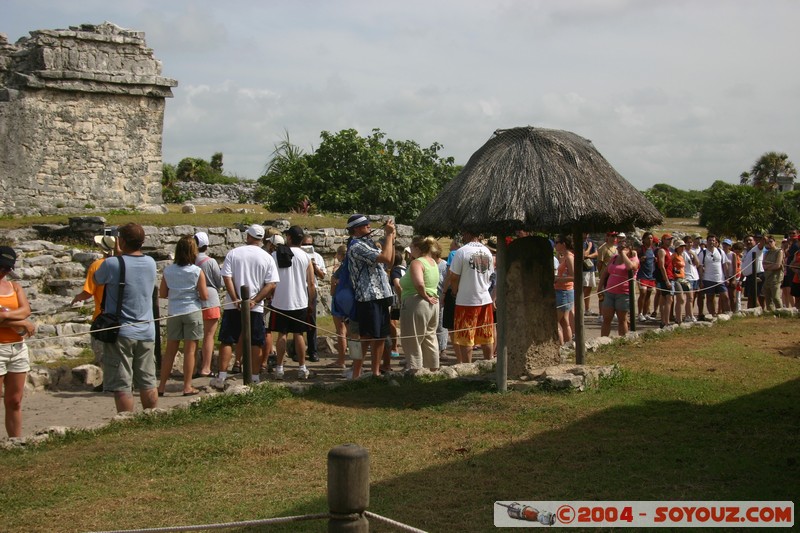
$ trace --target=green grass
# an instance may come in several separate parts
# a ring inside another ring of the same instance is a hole
[[[314,390],[303,397],[292,397],[280,389],[261,387],[246,397],[217,397],[162,417],[150,417],[88,433],[75,433],[31,449],[0,453],[0,528],[18,531],[77,531],[206,523],[320,512],[326,511],[326,454],[332,446],[353,441],[370,450],[371,510],[429,531],[492,531],[492,503],[498,500],[792,500],[800,488],[800,354],[787,351],[800,341],[796,320],[764,318],[737,319],[709,330],[699,328],[589,354],[590,363],[619,363],[622,373],[586,393],[536,392],[498,394],[492,383],[451,381],[357,382],[333,391]],[[320,531],[327,526],[316,521],[271,528],[263,531]]]

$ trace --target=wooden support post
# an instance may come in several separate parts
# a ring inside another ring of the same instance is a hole
[[[241,296],[240,310],[241,314],[241,326],[242,330],[240,335],[242,350],[242,363],[243,381],[244,385],[250,385],[252,382],[252,364],[251,360],[252,346],[252,335],[250,319],[250,290],[248,286],[241,286],[240,292]]]
[[[575,332],[574,330],[576,364],[585,364],[585,342],[584,319],[583,280],[583,235],[580,227],[576,226],[573,230],[574,262],[574,290]]]
[[[507,338],[507,306],[506,283],[508,264],[507,246],[505,236],[498,234],[497,239],[497,314],[496,312],[498,338],[496,339],[497,347],[496,377],[498,390],[502,392],[507,391],[507,371],[508,367]]]
[[[344,444],[331,449],[328,453],[327,462],[328,473],[327,482],[327,494],[329,510],[332,516],[328,523],[328,533],[369,533],[369,522],[363,514],[369,505],[369,455],[367,450],[355,444]],[[352,514],[362,515],[356,520],[350,519]],[[336,517],[341,514],[341,518]]]

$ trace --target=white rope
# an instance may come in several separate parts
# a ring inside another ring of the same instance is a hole
[[[146,528],[122,530],[115,530],[92,532],[95,533],[153,533],[187,531],[198,531],[218,529],[228,529],[242,527],[247,527],[313,520],[328,519],[334,517],[344,520],[358,520],[359,514],[343,515],[333,515],[329,513],[319,513],[317,514],[312,514],[254,520],[209,524],[181,526],[171,526],[152,528]]]
[[[368,518],[396,528],[405,531],[413,533],[428,533],[424,530],[419,529],[413,527],[380,515],[365,510],[364,515]]]

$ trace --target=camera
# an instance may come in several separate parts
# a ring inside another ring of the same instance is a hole
[[[118,237],[118,227],[113,227],[111,228],[104,228],[103,234],[106,236]]]

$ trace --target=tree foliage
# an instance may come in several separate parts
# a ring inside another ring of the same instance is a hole
[[[762,189],[743,185],[735,185],[718,180],[708,189],[704,191],[705,197],[701,209],[700,224],[707,227],[712,234],[734,236],[741,238],[748,233],[768,231],[772,225],[774,196]]]
[[[177,166],[176,171],[176,177],[177,181],[188,182],[197,182],[211,184],[219,183],[224,184],[233,184],[239,181],[237,178],[225,175],[222,171],[222,153],[216,153],[212,158],[212,163],[201,158],[187,157],[181,160]]]
[[[703,203],[704,195],[702,191],[684,191],[667,184],[657,184],[643,192],[645,196],[661,213],[664,217],[679,218],[692,218],[697,216]]]
[[[759,189],[774,190],[778,189],[778,182],[779,178],[791,178],[792,183],[797,177],[797,171],[794,165],[789,159],[786,153],[771,151],[763,154],[758,158],[749,172],[743,172],[740,176],[740,184],[745,185],[751,185]]]
[[[283,211],[295,209],[306,199],[317,209],[334,212],[368,211],[395,215],[400,222],[411,222],[424,207],[459,170],[454,164],[453,158],[441,158],[438,153],[442,147],[438,142],[425,149],[413,141],[398,141],[390,139],[377,128],[362,138],[355,129],[347,129],[334,133],[324,131],[320,134],[321,143],[314,153],[307,154],[291,143],[288,135],[276,146],[264,175],[259,180],[262,190],[273,192],[267,200],[269,209]]]

